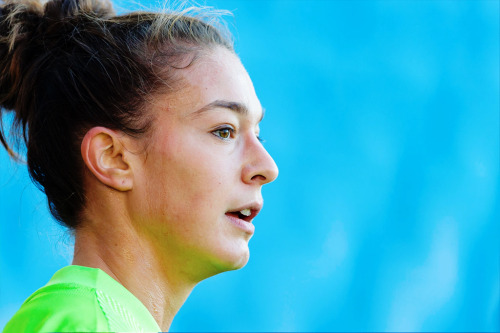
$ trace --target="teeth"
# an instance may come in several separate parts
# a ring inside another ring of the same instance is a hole
[[[248,217],[249,216],[251,215],[251,210],[249,209],[244,209],[240,211],[241,214]]]

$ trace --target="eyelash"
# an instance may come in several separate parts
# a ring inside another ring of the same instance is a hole
[[[235,132],[236,132],[235,129],[229,126],[224,126],[226,127],[219,128],[213,131],[212,130],[212,134],[222,140],[224,140],[226,141],[231,139],[234,138]],[[226,138],[220,135],[220,132],[225,131],[229,131],[229,137]],[[261,136],[257,135],[256,136],[257,140],[261,143],[264,143],[265,141]]]

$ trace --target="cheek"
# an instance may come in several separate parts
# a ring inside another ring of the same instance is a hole
[[[226,209],[230,198],[230,191],[235,187],[236,171],[224,154],[216,150],[210,150],[198,142],[179,142],[172,140],[150,151],[144,172],[143,187],[148,209],[156,214],[162,213],[164,218],[171,220],[171,222],[184,220],[187,224],[186,219],[221,214],[221,209]]]

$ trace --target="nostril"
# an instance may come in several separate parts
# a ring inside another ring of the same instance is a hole
[[[259,180],[261,181],[265,181],[266,179],[266,177],[262,175],[258,174],[259,175],[255,175],[250,179],[253,181]]]

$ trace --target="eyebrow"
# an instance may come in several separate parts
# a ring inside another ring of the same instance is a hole
[[[238,102],[234,102],[225,100],[216,100],[206,105],[200,109],[192,113],[191,116],[197,117],[199,115],[208,111],[218,108],[222,108],[230,110],[238,114],[245,116],[249,114],[249,110],[246,105]],[[259,122],[263,119],[265,113],[265,109],[263,107],[261,110],[262,112],[260,117]]]

